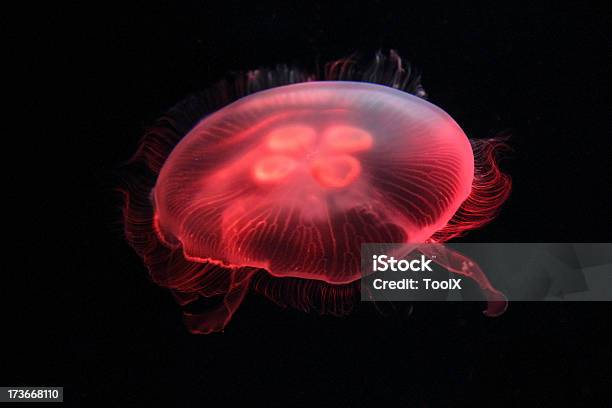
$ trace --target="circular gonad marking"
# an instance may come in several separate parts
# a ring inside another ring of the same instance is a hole
[[[329,63],[323,73],[315,75],[281,65],[271,70],[252,71],[234,81],[180,102],[148,130],[129,166],[132,181],[125,190],[124,222],[127,239],[144,260],[155,282],[170,289],[184,309],[185,323],[193,333],[207,333],[223,330],[250,289],[262,294],[280,305],[338,315],[349,313],[359,298],[360,248],[363,243],[404,243],[413,245],[445,242],[492,220],[510,192],[510,179],[498,169],[494,156],[503,143],[496,139],[470,139],[446,112],[424,99],[425,93],[418,79],[393,51],[389,58],[379,55],[375,62],[362,68],[350,59]],[[438,259],[449,259],[446,269],[477,281],[488,301],[487,314],[498,315],[506,308],[506,301],[477,266],[458,253],[448,253]]]

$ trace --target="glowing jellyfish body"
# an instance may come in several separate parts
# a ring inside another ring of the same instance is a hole
[[[224,264],[264,268],[273,276],[318,279],[333,283],[347,283],[360,278],[360,244],[368,242],[425,242],[436,231],[444,227],[470,193],[474,171],[474,160],[470,143],[458,125],[443,111],[420,98],[388,87],[366,83],[329,81],[306,83],[275,88],[248,96],[204,119],[179,143],[164,165],[155,188],[155,201],[160,231],[167,241],[179,241],[189,259],[211,259]]]
[[[191,332],[204,333],[223,330],[250,288],[279,304],[339,315],[351,311],[359,287],[361,243],[401,243],[435,256],[449,271],[473,278],[485,293],[490,316],[502,313],[506,305],[503,295],[494,289],[480,269],[466,257],[445,247],[428,247],[420,244],[444,242],[491,220],[508,195],[511,181],[496,167],[495,152],[500,143],[496,139],[470,140],[448,114],[422,98],[424,90],[393,51],[389,61],[379,55],[374,65],[360,74],[353,72],[350,61],[334,62],[320,82],[304,72],[281,67],[271,71],[253,71],[233,85],[237,91],[232,103],[211,103],[218,93],[192,98],[172,109],[146,135],[132,163],[145,165],[146,170],[125,192],[125,232],[130,243],[143,258],[155,282],[171,289],[178,302],[186,307],[184,317]],[[218,300],[201,308],[191,307],[202,299]],[[230,88],[226,87],[218,94],[227,95]]]

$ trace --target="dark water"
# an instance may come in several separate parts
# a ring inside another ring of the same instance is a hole
[[[395,49],[423,71],[423,84],[431,100],[454,117],[470,137],[490,137],[507,130],[513,150],[501,165],[513,178],[513,192],[497,220],[463,239],[472,242],[610,242],[610,151],[609,126],[609,12],[598,8],[557,3],[549,7],[495,2],[484,8],[435,6],[418,3],[392,4],[375,1],[345,5],[307,2],[269,6],[254,2],[201,2],[196,5],[102,6],[69,11],[55,10],[30,32],[52,56],[39,60],[63,74],[44,79],[58,87],[52,95],[64,128],[51,128],[36,137],[53,139],[48,148],[39,147],[36,154],[53,159],[52,173],[46,165],[29,222],[50,218],[62,221],[57,228],[15,238],[17,262],[10,269],[26,280],[27,286],[8,287],[7,353],[1,359],[3,385],[64,385],[66,401],[82,406],[128,406],[155,402],[171,406],[247,404],[360,406],[384,403],[395,406],[445,406],[482,405],[519,406],[586,405],[609,381],[611,304],[512,304],[505,315],[494,319],[482,317],[480,304],[417,304],[412,311],[404,305],[381,312],[364,305],[348,318],[336,318],[280,309],[256,295],[249,296],[224,333],[202,337],[186,334],[178,308],[170,295],[150,282],[140,261],[121,236],[119,202],[113,192],[118,163],[130,156],[145,126],[180,99],[233,71],[284,62],[310,67],[357,51],[367,56],[379,49]],[[56,193],[52,180],[65,187],[66,195]],[[33,250],[31,244],[42,236],[45,244]],[[72,96],[60,91],[75,88]]]

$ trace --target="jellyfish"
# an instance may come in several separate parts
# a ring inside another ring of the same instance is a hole
[[[507,307],[504,295],[493,287],[477,264],[449,248],[421,244],[445,242],[492,220],[510,192],[510,178],[499,170],[495,153],[505,145],[501,139],[469,139],[457,123],[442,109],[427,101],[419,76],[392,50],[388,57],[378,52],[373,63],[362,66],[351,57],[327,64],[320,75],[285,66],[251,71],[179,103],[147,131],[129,164],[131,179],[124,191],[124,223],[127,240],[144,260],[154,282],[169,289],[184,308],[185,325],[194,333],[222,332],[250,289],[281,305],[339,315],[350,313],[356,301],[361,273],[360,247],[364,243],[398,243],[431,252],[451,272],[470,277],[480,286],[488,303],[485,314],[498,315]]]

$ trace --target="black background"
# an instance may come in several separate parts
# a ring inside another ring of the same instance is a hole
[[[205,88],[230,72],[285,62],[308,67],[358,51],[365,56],[393,48],[423,71],[423,83],[432,101],[453,116],[470,137],[487,137],[509,130],[513,150],[501,164],[514,180],[513,193],[494,223],[463,238],[475,242],[610,242],[609,192],[610,188],[609,11],[593,6],[571,6],[555,2],[543,7],[494,2],[483,8],[414,2],[286,3],[271,5],[254,2],[203,2],[179,5],[99,6],[49,12],[23,36],[12,36],[24,49],[35,43],[48,51],[48,58],[37,53],[32,60],[43,67],[44,75],[30,79],[51,85],[49,110],[58,123],[35,135],[29,150],[41,166],[28,165],[38,184],[21,233],[11,238],[22,286],[5,285],[9,307],[4,309],[7,349],[0,364],[3,385],[64,385],[67,402],[83,406],[127,406],[158,402],[171,406],[247,404],[357,406],[384,403],[405,406],[461,406],[475,403],[516,406],[585,405],[612,379],[605,362],[610,360],[610,304],[513,304],[501,318],[484,318],[479,304],[416,304],[411,314],[405,307],[384,315],[366,305],[344,319],[280,309],[256,294],[249,295],[224,333],[205,336],[188,335],[182,324],[180,311],[169,294],[149,281],[144,266],[122,238],[119,197],[115,192],[118,165],[132,154],[145,126],[186,95]]]

